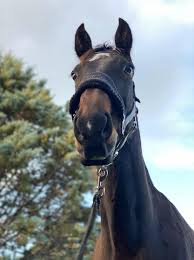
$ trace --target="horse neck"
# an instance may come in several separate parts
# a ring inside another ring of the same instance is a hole
[[[137,130],[133,135],[132,139],[128,140],[120,152],[112,167],[109,170],[109,175],[106,184],[106,191],[102,200],[101,211],[101,224],[102,236],[104,236],[104,241],[109,241],[109,248],[121,251],[128,251],[129,254],[136,254],[137,250],[142,247],[145,247],[146,240],[148,240],[148,233],[151,233],[153,228],[153,219],[152,188],[153,187],[143,159],[141,145],[139,130]]]

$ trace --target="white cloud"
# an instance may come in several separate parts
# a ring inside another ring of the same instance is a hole
[[[165,18],[168,20],[178,23],[182,23],[187,24],[194,23],[194,1],[192,0],[180,1],[175,1],[171,2],[159,0],[150,0],[146,1],[142,0],[136,1],[138,0],[129,0],[129,6],[133,5],[142,18],[143,19],[159,21],[161,18]]]
[[[186,146],[182,143],[180,143],[166,139],[166,140],[145,139],[143,142],[144,151],[144,155],[146,160],[147,161],[155,167],[162,170],[169,170],[167,171],[173,170],[173,172],[177,170],[180,171],[182,170],[186,172],[187,171],[194,171],[194,148],[191,148]]]

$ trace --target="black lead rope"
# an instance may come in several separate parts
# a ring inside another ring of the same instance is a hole
[[[87,225],[87,229],[82,240],[79,252],[76,258],[76,260],[82,260],[87,243],[87,241],[92,231],[96,217],[97,213],[99,212],[100,204],[101,199],[104,194],[105,190],[105,186],[104,188],[105,183],[104,183],[108,175],[108,166],[101,166],[97,174],[98,178],[96,191],[93,198],[93,202]]]
[[[93,203],[90,214],[88,219],[87,228],[87,229],[84,235],[80,248],[79,252],[76,258],[76,260],[82,260],[83,258],[84,252],[86,247],[87,241],[89,237],[91,232],[92,232],[92,228],[93,228],[97,213],[98,209],[97,203],[98,205],[99,201],[98,203],[99,197],[98,199],[95,193],[93,200]]]

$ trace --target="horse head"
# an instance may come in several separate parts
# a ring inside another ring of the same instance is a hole
[[[119,24],[115,36],[115,47],[104,44],[93,48],[91,38],[85,29],[84,24],[80,25],[75,34],[75,50],[80,62],[73,70],[71,75],[75,83],[75,93],[70,101],[70,114],[72,115],[76,140],[76,146],[84,165],[102,165],[110,163],[113,159],[123,136],[125,136],[129,129],[134,124],[133,120],[136,114],[134,86],[133,78],[134,72],[134,66],[131,59],[132,35],[129,25],[119,17]]]

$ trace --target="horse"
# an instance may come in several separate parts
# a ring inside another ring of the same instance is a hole
[[[75,50],[80,62],[73,70],[71,75],[75,83],[75,93],[70,100],[69,111],[72,116],[76,147],[80,155],[81,164],[85,165],[106,166],[108,173],[105,180],[105,191],[102,195],[100,207],[101,221],[101,230],[94,249],[93,260],[194,260],[194,232],[189,226],[173,204],[154,186],[143,158],[138,120],[136,102],[139,101],[135,93],[135,86],[133,81],[134,67],[131,56],[131,51],[133,39],[131,30],[127,22],[119,17],[119,24],[115,34],[115,46],[104,44],[92,47],[92,41],[83,24],[78,27],[75,36]]]

